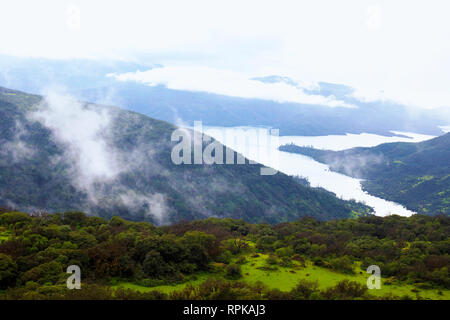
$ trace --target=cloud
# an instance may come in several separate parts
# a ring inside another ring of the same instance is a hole
[[[159,224],[168,222],[166,214],[168,209],[166,204],[166,200],[164,195],[160,193],[157,193],[149,195],[145,195],[137,193],[134,191],[129,189],[119,193],[117,198],[119,202],[128,208],[132,208],[135,210],[143,209],[147,212],[147,216],[150,215],[154,217]]]
[[[79,188],[87,189],[97,181],[106,182],[110,182],[114,180],[121,171],[121,168],[116,155],[107,141],[111,119],[110,113],[105,109],[94,108],[88,105],[84,105],[73,99],[65,95],[52,92],[48,94],[38,110],[34,112],[29,116],[31,120],[38,121],[51,130],[54,138],[57,142],[65,146],[65,157],[70,160],[72,167],[75,171],[76,183]]]
[[[167,219],[166,215],[167,209],[165,195],[158,193],[145,193],[136,191],[124,185],[120,180],[121,175],[132,172],[145,162],[148,170],[159,171],[157,164],[148,165],[153,153],[150,144],[137,143],[132,150],[121,150],[115,145],[113,129],[117,115],[112,108],[96,105],[84,104],[65,94],[51,91],[46,96],[37,109],[28,115],[29,120],[39,122],[52,131],[52,137],[57,144],[63,146],[64,154],[53,158],[54,162],[63,162],[69,165],[69,173],[73,186],[88,195],[89,205],[111,207],[119,205],[123,206],[133,212],[144,211],[146,216],[152,216],[159,223],[164,223]]]
[[[0,2],[0,29],[9,31],[2,33],[1,53],[14,55],[62,58],[130,59],[147,55],[147,59],[164,64],[168,61],[196,61],[201,64],[240,72],[244,70],[257,74],[290,74],[306,80],[348,84],[354,87],[368,87],[402,93],[401,97],[413,100],[414,105],[437,105],[450,106],[448,84],[450,80],[450,20],[448,16],[450,1],[437,0],[431,5],[425,1],[399,0],[395,1],[347,0],[345,6],[334,0],[312,1],[298,1],[232,0],[224,1],[194,0],[152,1],[62,0],[57,2],[49,0],[35,1],[17,0]],[[424,103],[415,101],[413,94],[421,91]]]
[[[331,169],[336,171],[343,172],[345,175],[357,178],[364,178],[364,172],[374,166],[385,162],[385,159],[383,155],[373,154],[369,153],[367,154],[359,154],[340,157],[328,156],[325,161]]]
[[[7,157],[14,163],[16,163],[26,159],[30,159],[35,153],[35,149],[31,146],[23,139],[27,132],[23,125],[21,121],[16,121],[14,128],[14,134],[11,140],[7,141],[3,143],[0,149],[0,155]]]
[[[302,87],[284,82],[278,82],[268,83],[260,81],[248,75],[242,73],[225,70],[206,67],[190,67],[168,66],[166,67],[156,68],[146,71],[139,71],[120,74],[113,73],[106,75],[120,81],[134,81],[143,83],[152,86],[163,85],[170,89],[181,90],[205,92],[236,97],[270,100],[280,102],[291,102],[332,107],[342,107],[353,108],[355,106],[336,99],[332,96],[325,97],[320,95],[314,95],[308,94],[303,91]]]
[[[357,99],[362,102],[388,102],[400,104],[411,108],[430,109],[436,109],[440,108],[450,110],[450,93],[438,93],[437,91],[429,90],[422,90],[422,88],[410,89],[401,88],[379,90],[371,88],[356,87],[352,93],[347,96]]]

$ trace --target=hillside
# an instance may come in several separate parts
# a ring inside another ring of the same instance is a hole
[[[356,148],[340,151],[317,150],[312,148],[287,145],[279,148],[283,151],[304,154],[329,165],[331,170],[337,171],[358,178],[365,179],[362,183],[363,188],[373,195],[403,204],[409,209],[421,213],[434,215],[441,213],[449,215],[450,211],[450,133],[419,143],[406,143],[402,142],[382,144],[371,148]]]
[[[260,165],[179,165],[172,164],[171,151],[176,142],[171,142],[171,134],[176,128],[171,124],[118,108],[77,102],[64,96],[42,97],[8,89],[0,88],[0,181],[0,205],[28,211],[56,211],[79,210],[105,217],[119,215],[132,220],[144,220],[162,224],[185,220],[199,219],[212,216],[238,218],[253,222],[265,221],[271,223],[294,220],[304,216],[313,216],[321,220],[354,216],[356,210],[367,212],[368,208],[362,205],[340,200],[331,194],[324,191],[303,186],[290,177],[281,173],[270,176],[260,176]]]

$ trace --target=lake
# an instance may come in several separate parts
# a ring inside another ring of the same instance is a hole
[[[362,190],[360,180],[338,173],[330,171],[328,166],[303,155],[284,152],[277,150],[280,145],[293,143],[299,146],[311,146],[318,149],[341,150],[356,147],[370,147],[389,142],[418,142],[433,138],[434,136],[405,132],[394,132],[402,136],[395,136],[389,137],[365,133],[357,134],[319,136],[286,136],[278,137],[270,134],[269,129],[254,127],[203,127],[203,132],[250,159],[289,175],[301,176],[307,178],[313,187],[321,187],[334,193],[339,197],[345,200],[353,199],[366,204],[374,209],[376,215],[383,216],[394,214],[405,216],[411,216],[413,212],[396,203],[373,196]]]

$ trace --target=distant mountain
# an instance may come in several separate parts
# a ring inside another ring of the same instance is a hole
[[[74,92],[100,86],[108,86],[112,81],[104,75],[114,72],[134,72],[138,70],[147,70],[161,65],[155,64],[146,64],[131,62],[105,60],[71,59],[67,60],[57,59],[18,57],[0,55],[0,86],[11,88],[31,93],[39,94],[44,92],[49,88],[61,86]]]
[[[371,148],[356,148],[340,151],[317,150],[312,148],[286,145],[279,148],[284,151],[304,154],[329,165],[331,170],[337,171],[356,178],[367,179],[361,182],[364,189],[373,195],[403,204],[409,209],[423,214],[450,214],[450,133],[419,143],[407,143],[403,142],[382,144]]]
[[[193,121],[202,120],[204,125],[215,126],[266,126],[280,129],[280,135],[293,135],[312,136],[353,133],[358,134],[363,132],[390,136],[394,135],[391,131],[401,131],[435,135],[443,134],[438,126],[446,126],[450,121],[450,116],[444,116],[438,112],[426,110],[419,111],[391,102],[362,102],[354,98],[348,97],[342,100],[357,106],[357,108],[335,107],[284,102],[284,103],[260,99],[247,99],[202,92],[194,92],[169,89],[164,86],[153,86],[132,82],[115,83],[107,86],[84,90],[76,96],[89,101],[102,101],[103,97],[108,96],[120,106],[145,114],[149,116],[176,124],[180,121],[192,125]],[[333,94],[337,96],[350,89],[346,86],[321,83],[320,94],[329,95]],[[318,94],[312,89],[309,94]]]
[[[271,223],[294,220],[304,216],[312,216],[322,220],[354,216],[357,211],[367,213],[370,209],[363,205],[338,199],[331,193],[299,184],[293,178],[281,173],[269,176],[260,175],[260,164],[230,165],[175,165],[171,160],[171,151],[176,142],[171,142],[171,134],[176,129],[173,125],[133,112],[114,107],[82,103],[59,96],[46,98],[0,87],[0,206],[10,206],[18,209],[55,211],[82,210],[92,214],[108,217],[118,215],[134,220],[146,220],[158,223],[169,223],[182,220],[189,220],[213,216],[238,218],[253,222],[264,221]]]
[[[91,101],[95,103],[115,105],[175,124],[185,123],[191,126],[195,120],[202,120],[204,125],[215,126],[266,126],[280,129],[280,135],[303,135],[308,136],[367,132],[384,135],[393,135],[392,131],[405,131],[435,135],[443,134],[438,126],[450,125],[450,115],[447,110],[419,111],[391,102],[363,102],[353,97],[353,88],[344,85],[322,82],[311,88],[305,87],[288,77],[274,75],[254,78],[252,80],[267,83],[283,83],[303,91],[306,95],[332,96],[348,104],[354,105],[358,108],[334,107],[294,103],[280,103],[275,101],[259,99],[248,99],[221,95],[204,92],[197,92],[169,89],[162,85],[152,87],[147,85],[135,82],[121,82],[105,75],[112,73],[123,73],[149,70],[162,65],[111,61],[75,60],[56,60],[0,56],[0,85],[32,93],[44,93],[49,86],[62,86],[68,88],[69,92],[80,100]]]

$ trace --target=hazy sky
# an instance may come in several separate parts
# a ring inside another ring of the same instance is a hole
[[[185,70],[197,67],[205,67],[257,76],[273,74],[289,76],[306,81],[323,81],[347,84],[359,89],[358,94],[368,100],[382,96],[420,106],[450,106],[450,18],[450,4],[449,0],[407,1],[326,0],[302,1],[227,0],[187,1],[16,1],[0,2],[1,54],[63,58],[74,57],[144,59]]]

